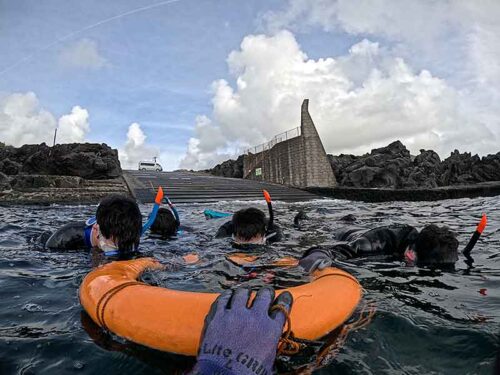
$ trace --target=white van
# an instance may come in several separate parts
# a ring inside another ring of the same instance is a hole
[[[155,171],[159,172],[163,170],[161,165],[152,161],[140,161],[139,164],[138,169],[142,171],[146,171],[147,170],[151,171]]]

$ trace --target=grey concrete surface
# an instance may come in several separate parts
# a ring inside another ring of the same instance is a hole
[[[218,177],[203,173],[193,172],[163,172],[141,171],[124,171],[124,177],[131,192],[140,203],[153,203],[158,186],[162,186],[165,192],[174,203],[196,203],[235,200],[256,200],[263,199],[262,190],[267,189],[275,201],[304,201],[314,199],[320,199],[321,197],[305,191],[271,183],[242,179]]]

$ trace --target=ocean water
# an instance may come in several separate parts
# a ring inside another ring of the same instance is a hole
[[[367,327],[350,334],[340,351],[327,366],[316,370],[316,374],[491,374],[499,349],[500,315],[500,204],[498,198],[478,198],[435,202],[395,202],[378,204],[333,200],[322,200],[300,203],[275,202],[276,220],[285,231],[285,240],[269,249],[269,259],[286,255],[299,256],[312,245],[330,243],[333,229],[347,224],[339,219],[348,214],[356,216],[356,226],[372,227],[394,223],[407,223],[420,228],[431,223],[450,226],[458,235],[461,247],[465,246],[483,212],[488,213],[489,225],[473,251],[474,265],[470,269],[461,257],[454,271],[432,271],[377,259],[363,259],[337,265],[358,277],[365,291],[364,302],[376,305],[376,316]],[[45,232],[54,230],[69,221],[86,219],[94,214],[95,206],[20,206],[16,207],[0,207],[0,374],[173,374],[188,371],[194,359],[148,349],[104,332],[89,319],[79,304],[78,289],[83,278],[92,268],[91,256],[84,251],[48,252],[39,247],[38,238]],[[230,212],[252,205],[266,209],[262,201],[254,202],[220,202],[216,204],[182,205],[178,206],[183,224],[191,228],[175,240],[167,241],[147,237],[140,245],[144,255],[154,256],[167,266],[167,271],[146,274],[143,279],[155,284],[186,290],[217,291],[247,283],[253,285],[269,283],[278,288],[304,283],[304,276],[297,270],[279,271],[271,275],[264,272],[249,280],[246,272],[224,260],[224,255],[233,251],[228,240],[215,240],[212,235],[225,220],[206,220],[201,212],[206,208]],[[304,210],[309,218],[299,230],[293,226],[293,218],[299,210]],[[192,252],[201,257],[198,264],[186,265],[181,257]],[[279,359],[280,369],[292,369],[284,359]],[[148,214],[151,206],[141,206],[144,216]]]

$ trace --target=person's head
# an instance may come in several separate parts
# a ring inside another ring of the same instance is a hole
[[[142,215],[136,201],[125,196],[116,195],[110,195],[102,199],[97,209],[96,215],[96,219],[99,229],[100,234],[107,240],[113,242],[120,251],[128,252],[136,249],[139,245],[142,227]]]
[[[427,225],[419,234],[415,243],[416,260],[418,265],[436,267],[445,266],[443,267],[453,266],[458,259],[458,241],[454,233],[446,227],[439,227],[435,225]]]
[[[163,237],[168,237],[173,236],[176,234],[178,227],[176,219],[174,215],[170,209],[164,208],[160,208],[154,221],[150,228],[151,233],[154,234],[159,235]]]
[[[266,228],[267,223],[265,214],[260,210],[256,208],[248,208],[237,211],[233,216],[232,221],[235,242],[239,243],[256,244],[262,244],[265,242]]]

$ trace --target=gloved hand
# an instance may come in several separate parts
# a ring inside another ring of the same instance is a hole
[[[317,270],[321,270],[332,265],[332,260],[329,252],[320,248],[312,248],[307,251],[303,258],[299,260],[299,264],[306,272],[311,273]]]
[[[218,374],[223,375],[271,375],[279,341],[285,321],[285,314],[281,311],[271,311],[271,306],[280,305],[289,313],[293,299],[291,293],[285,292],[275,299],[275,294],[273,288],[265,287],[258,291],[251,307],[247,308],[251,290],[244,288],[239,288],[234,291],[227,291],[221,294],[213,304],[210,311],[205,320],[205,325],[198,356],[198,361],[191,374],[198,375]]]

